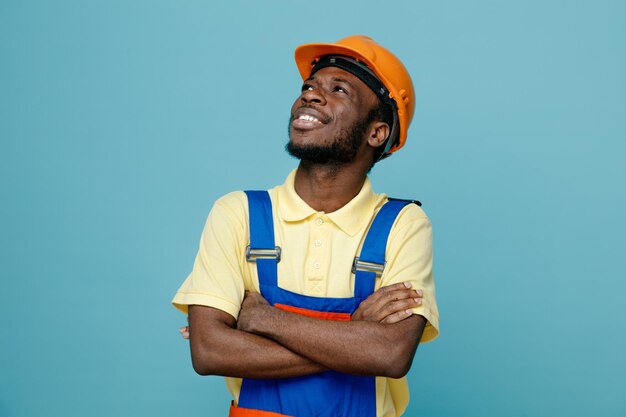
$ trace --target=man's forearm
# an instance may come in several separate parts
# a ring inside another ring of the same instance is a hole
[[[196,306],[190,306],[189,322],[191,331],[190,344],[194,369],[201,375],[218,375],[234,377],[262,379],[291,377],[311,374],[323,371],[324,367],[294,352],[272,340],[234,328],[236,321],[226,313],[208,307]]]
[[[330,369],[352,374],[386,376],[397,378],[406,374],[410,366],[425,324],[425,318],[416,315],[394,324],[386,324],[362,321],[339,322],[314,319],[283,311],[270,306],[262,306],[254,311],[254,318],[243,324],[245,331],[266,337],[309,359]]]

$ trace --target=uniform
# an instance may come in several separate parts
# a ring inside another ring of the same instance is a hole
[[[316,310],[318,300],[352,299],[353,309],[366,294],[358,294],[360,285],[352,272],[354,259],[361,251],[365,237],[375,216],[387,200],[386,196],[374,194],[368,178],[357,196],[342,208],[332,213],[316,212],[297,195],[294,188],[295,170],[282,185],[269,190],[270,208],[275,246],[281,247],[280,262],[276,263],[276,290],[264,289],[259,285],[259,270],[264,268],[259,263],[246,260],[246,248],[250,245],[249,196],[242,192],[231,193],[216,202],[208,218],[193,271],[178,291],[173,301],[174,305],[185,313],[189,304],[207,305],[226,312],[237,318],[245,290],[259,291],[267,298],[273,298],[269,293],[295,294],[295,303],[312,301],[314,309],[304,305],[304,310]],[[390,224],[388,243],[386,247],[384,273],[373,281],[371,290],[403,281],[412,282],[413,288],[424,290],[423,304],[413,311],[425,317],[427,322],[421,342],[433,340],[438,335],[438,316],[432,272],[432,250],[430,222],[422,210],[415,204],[406,204]],[[396,380],[377,376],[368,383],[373,395],[371,416],[393,416],[402,414],[408,402],[408,389],[404,378]],[[227,384],[237,404],[242,400],[256,404],[246,392],[261,392],[264,388],[255,387],[253,382],[244,382],[244,398],[240,398],[242,380],[227,377]],[[296,407],[306,407],[307,401],[317,403],[312,393]],[[305,396],[302,387],[294,389],[295,395]],[[279,295],[277,300],[268,300],[272,304],[285,304]],[[347,406],[359,415],[370,413]],[[367,401],[355,399],[355,403],[363,404]],[[325,395],[323,388],[318,395]],[[357,385],[362,382],[350,382]]]

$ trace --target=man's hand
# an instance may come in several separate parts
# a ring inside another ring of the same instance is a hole
[[[257,313],[259,308],[270,307],[269,303],[265,300],[261,294],[254,292],[246,291],[237,323],[237,330],[248,331],[249,332]],[[183,339],[188,340],[190,337],[189,325],[180,328],[179,331]]]
[[[247,291],[246,290],[237,322],[237,329],[242,331],[253,332],[254,326],[256,320],[263,320],[265,316],[263,313],[272,313],[268,308],[272,309],[271,305],[268,303],[260,293]]]
[[[351,319],[357,321],[373,321],[388,324],[396,323],[409,317],[412,315],[411,308],[421,305],[423,294],[421,290],[413,290],[410,283],[404,282],[382,287],[372,294],[360,304],[356,311],[352,314]],[[253,311],[259,307],[270,306],[267,302],[259,293],[246,291],[237,325],[238,329],[245,331],[252,324],[251,320],[255,317]],[[179,330],[182,337],[187,340],[189,339],[189,326],[183,326]]]
[[[179,332],[183,338],[183,339],[187,340],[190,338],[189,325],[189,318],[187,315],[187,326],[184,326],[179,329]]]
[[[189,326],[184,326],[179,329],[179,332],[183,338],[184,339],[188,340],[190,336],[189,330]]]
[[[321,372],[328,369],[288,349],[269,339],[236,329],[236,319],[226,312],[213,308],[200,305],[189,305],[190,344],[193,368],[201,375],[220,375],[241,378],[268,379],[283,378],[307,375]],[[253,295],[248,302],[249,304],[264,303]],[[270,307],[258,310],[280,310]]]
[[[413,314],[411,309],[422,304],[423,291],[411,289],[411,283],[405,282],[391,285],[380,288],[363,301],[352,315],[350,320],[357,321],[373,321],[388,324],[396,323],[409,317]]]

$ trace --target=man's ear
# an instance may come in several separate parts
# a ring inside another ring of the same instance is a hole
[[[390,135],[390,128],[388,124],[384,122],[381,121],[377,122],[373,122],[370,126],[370,134],[368,138],[368,144],[375,148],[382,146]]]

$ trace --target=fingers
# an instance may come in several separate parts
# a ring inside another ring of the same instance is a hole
[[[386,292],[398,290],[409,289],[413,286],[410,282],[401,282],[399,283],[394,284],[387,286],[382,287],[377,291]]]
[[[179,329],[179,332],[183,338],[183,339],[188,340],[190,336],[189,330],[189,326],[187,325],[188,326],[184,326]],[[187,323],[189,323],[189,316],[187,316],[186,319]]]
[[[242,303],[242,308],[246,306],[253,306],[258,304],[262,304],[265,305],[269,303],[265,300],[265,299],[260,293],[251,291],[245,291],[244,295],[244,299]]]
[[[360,306],[353,318],[355,320],[364,320],[385,323],[390,321],[395,322],[399,321],[411,315],[412,308],[419,307],[422,303],[421,297],[413,297],[406,294],[398,294],[391,299],[381,298],[376,303],[365,306]]]
[[[377,302],[381,302],[381,301],[386,303],[391,301],[395,301],[412,298],[416,300],[420,300],[423,296],[423,292],[420,290],[405,289],[405,290],[388,291],[381,294]]]
[[[421,303],[424,291],[405,288],[403,289],[394,289],[396,290],[388,289],[384,290],[380,289],[375,293],[371,300],[371,309],[380,310],[391,305],[395,305],[401,307],[408,305],[415,306]],[[407,301],[409,304],[397,304],[398,301]]]
[[[422,305],[423,290],[413,290],[410,283],[400,283],[389,286],[380,288],[376,297],[370,307],[375,312],[374,316],[379,322],[391,324],[402,320],[410,316],[412,313],[411,309]]]
[[[420,306],[422,302],[421,298],[409,298],[400,300],[389,302],[384,305],[381,309],[377,311],[376,316],[380,318],[379,322],[384,322],[386,323],[389,317],[393,316],[393,320],[405,318],[412,314],[412,310],[410,309]]]
[[[394,323],[402,320],[408,317],[412,314],[411,309],[422,305],[423,291],[412,289],[411,282],[401,282],[380,288],[363,301],[353,315],[353,320],[357,320],[374,321],[384,323]]]
[[[389,315],[384,318],[381,322],[381,323],[388,324],[393,324],[403,320],[411,316],[413,313],[411,309],[405,309],[407,310],[402,310]]]
[[[189,330],[189,326],[184,326],[179,329],[179,332],[183,338],[183,339],[188,340],[190,336]]]
[[[408,294],[413,292],[417,293],[420,298],[423,294],[422,290],[412,290],[412,284],[409,282],[402,282],[395,284],[379,288],[376,292],[380,296],[390,297],[391,294],[398,294],[404,292]]]
[[[250,305],[254,303],[254,293],[247,290],[245,291],[244,292],[244,297],[242,301],[242,308],[248,305]]]
[[[411,284],[407,282],[401,282],[393,285],[382,287],[369,296],[363,303],[364,305],[368,305],[408,298],[420,298],[423,294],[421,290],[411,290]]]

